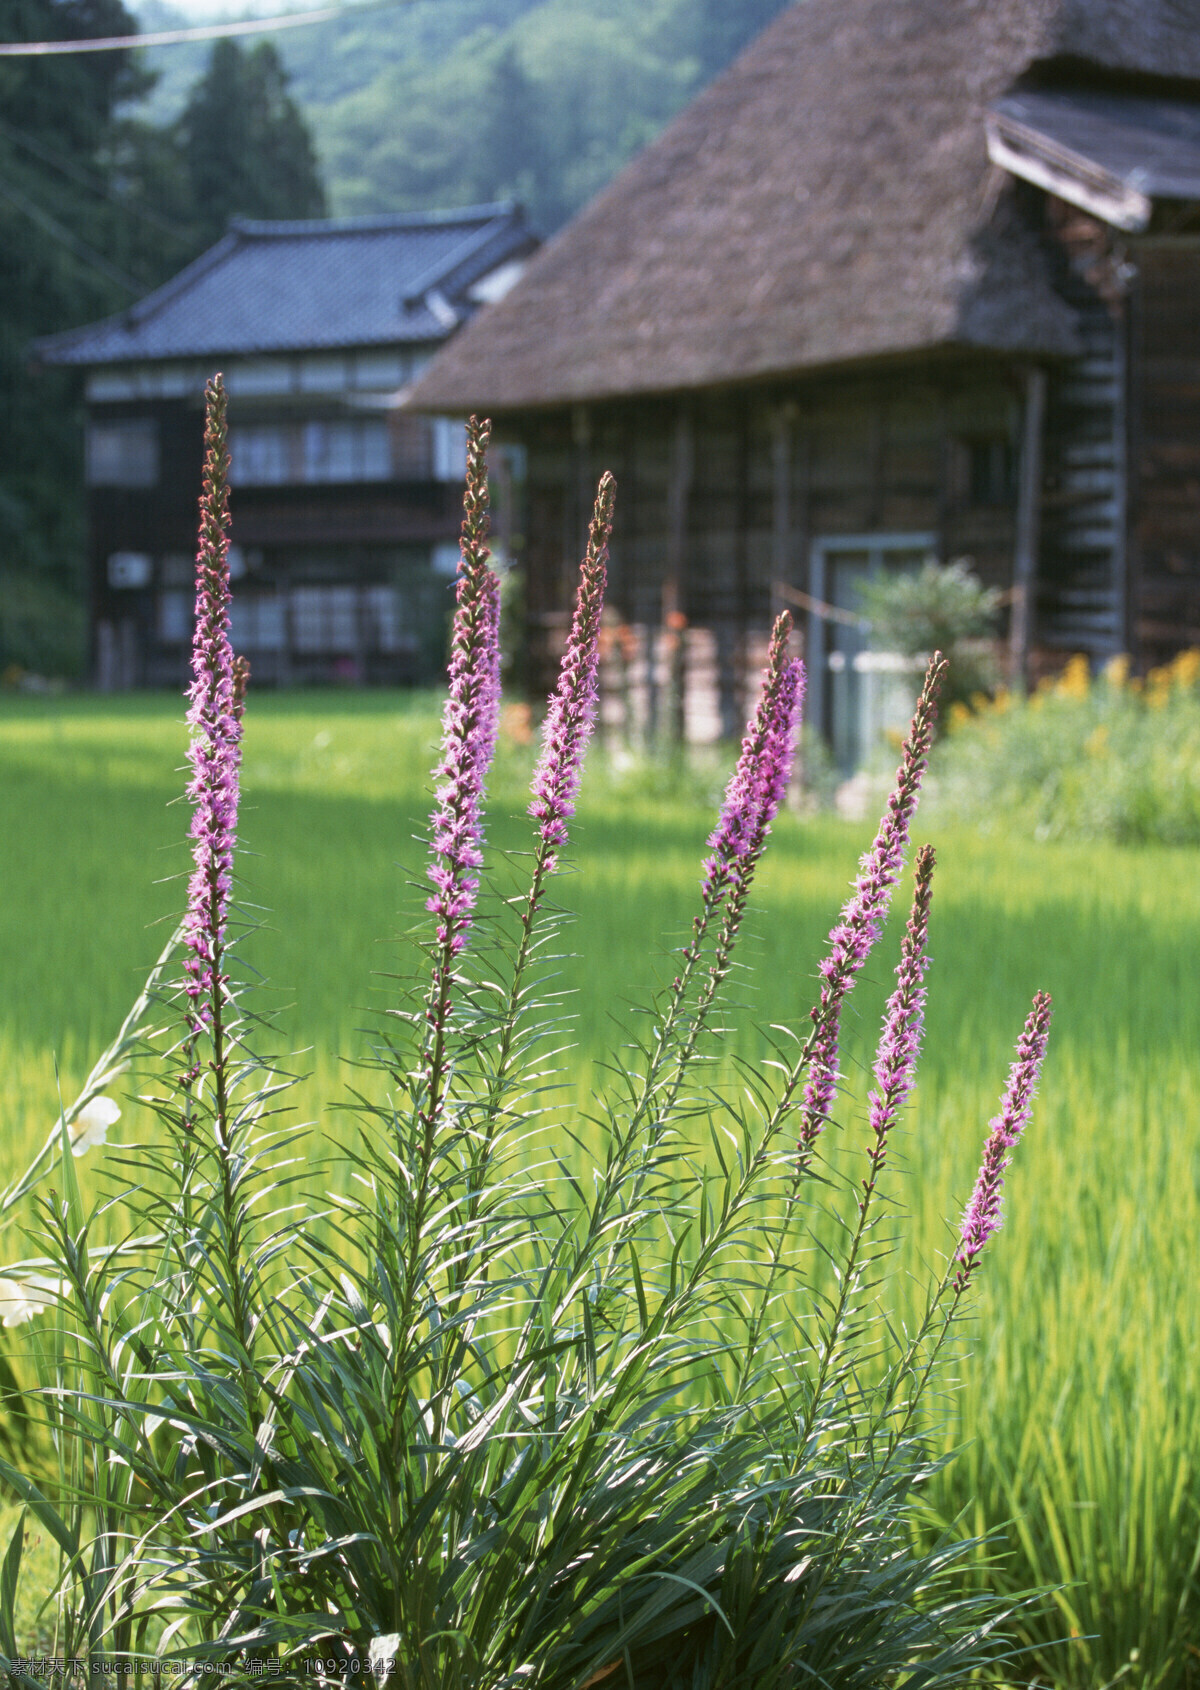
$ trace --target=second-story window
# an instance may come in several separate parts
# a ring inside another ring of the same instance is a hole
[[[234,425],[230,430],[231,482],[245,486],[297,483],[335,483],[389,480],[394,476],[386,421],[381,418],[353,418],[327,421]]]
[[[386,421],[380,419],[356,419],[328,422],[314,422],[303,425],[304,480],[309,481],[366,481],[388,479],[392,473]]]

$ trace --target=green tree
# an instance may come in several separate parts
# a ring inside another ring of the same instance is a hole
[[[299,109],[287,91],[287,77],[273,45],[266,41],[246,52],[228,38],[215,41],[206,72],[196,83],[180,120],[180,142],[198,228],[205,245],[220,237],[233,215],[267,218],[310,218],[325,215],[326,203],[312,141]]]
[[[944,566],[931,558],[917,571],[900,571],[863,584],[859,591],[860,608],[872,624],[872,644],[878,649],[897,652],[913,660],[923,659],[940,649],[950,662],[941,692],[942,709],[995,689],[998,679],[993,643],[1002,599],[998,589],[984,587],[971,570],[971,559],[959,558]]]
[[[538,202],[549,162],[543,135],[538,90],[527,75],[512,41],[505,43],[495,61],[481,100],[482,116],[480,141],[474,150],[479,163],[474,196],[481,202],[510,197],[531,206]]]
[[[60,673],[80,667],[84,618],[81,440],[75,384],[62,372],[30,372],[29,340],[119,309],[154,279],[165,231],[145,224],[151,241],[142,240],[143,221],[123,202],[111,155],[116,103],[144,92],[148,81],[128,52],[0,60],[0,672],[14,664]],[[136,22],[119,0],[0,0],[0,36],[8,40],[69,39],[134,33]]]
[[[362,12],[339,33],[336,61],[324,26],[289,38],[286,50],[306,110],[319,124],[330,192],[339,209],[362,212],[460,205],[497,196],[523,200],[542,233],[551,233],[598,193],[742,47],[783,9],[788,0],[589,0],[427,0],[397,13]]]

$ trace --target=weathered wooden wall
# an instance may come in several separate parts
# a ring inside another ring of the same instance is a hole
[[[617,514],[612,547],[610,602],[624,622],[655,629],[674,610],[711,635],[725,726],[731,731],[745,703],[749,655],[782,602],[778,585],[808,591],[811,542],[822,536],[874,533],[935,533],[942,559],[967,555],[984,582],[1006,588],[1011,578],[1016,482],[983,499],[972,485],[971,451],[980,442],[996,442],[1014,462],[1020,427],[1020,384],[1000,359],[961,358],[854,375],[671,398],[611,402],[504,419],[499,435],[527,448],[525,564],[535,687],[548,685],[562,634],[595,483],[606,468],[618,476]]]
[[[1136,277],[1133,283],[1130,368],[1131,544],[1131,598],[1137,658],[1143,667],[1167,660],[1182,647],[1200,644],[1200,239],[1193,237],[1140,241],[1135,248]]]

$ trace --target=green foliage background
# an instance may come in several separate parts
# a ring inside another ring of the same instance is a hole
[[[936,763],[941,802],[946,811],[986,827],[1002,823],[1036,837],[1109,839],[1125,844],[1200,844],[1200,652],[1192,649],[1144,677],[1130,676],[1127,658],[1116,658],[1094,679],[1082,654],[1072,658],[1059,678],[1046,681],[1029,698],[1001,691],[991,703],[977,696],[973,709],[952,705],[949,732]]]
[[[408,5],[280,34],[277,46],[316,142],[332,211],[342,214],[452,206],[510,196],[524,201],[543,234],[552,232],[590,198],[783,7],[785,0],[603,0],[584,6],[577,0],[418,0]],[[145,59],[163,75],[147,111],[164,120],[179,110],[202,55],[162,48]],[[158,2],[139,9],[145,29],[174,14]]]

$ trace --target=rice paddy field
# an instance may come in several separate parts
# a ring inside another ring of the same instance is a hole
[[[964,1345],[929,1429],[934,1446],[960,1453],[925,1489],[923,1529],[993,1535],[976,1573],[1015,1594],[1041,1584],[1053,1593],[1011,1623],[1030,1648],[1016,1683],[1080,1687],[1200,1685],[1200,896],[1200,855],[1195,850],[1033,842],[941,824],[919,816],[915,836],[938,846],[926,1052],[893,1187],[908,1212],[898,1293],[949,1245],[1032,993],[1053,993],[1057,1011],[1041,1098],[1009,1183],[1006,1225],[986,1257]],[[177,801],[185,739],[181,705],[163,697],[0,699],[0,1179],[24,1167],[54,1120],[58,1082],[70,1097],[128,1009],[182,905],[187,814]],[[327,1113],[352,1076],[345,1066],[415,960],[403,937],[421,916],[421,845],[438,702],[427,694],[253,696],[247,718],[242,895],[268,912],[248,952],[302,1080],[293,1096],[318,1145],[338,1136],[343,1118]],[[599,758],[581,803],[572,870],[558,881],[559,900],[578,915],[560,984],[574,1022],[560,1107],[585,1104],[670,961],[694,911],[702,853],[723,769],[672,780]],[[821,947],[874,825],[787,815],[779,821],[760,877],[725,1051],[762,1057],[762,1026],[805,1022]],[[865,1146],[867,1070],[899,945],[896,921],[850,1001],[848,1073],[856,1083],[839,1107],[836,1155],[850,1158]],[[522,793],[533,750],[510,733],[501,748],[489,836],[497,855],[527,842]],[[153,1130],[129,1101],[114,1139]],[[0,1263],[29,1252],[18,1226],[0,1239]],[[86,1188],[104,1166],[102,1149],[76,1165]]]

